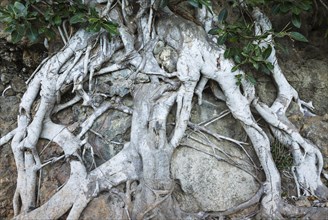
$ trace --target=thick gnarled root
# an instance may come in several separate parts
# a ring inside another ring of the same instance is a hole
[[[1,138],[0,145],[12,139],[12,147],[18,171],[17,188],[13,199],[16,219],[59,218],[69,210],[68,219],[77,219],[90,201],[105,190],[120,195],[125,205],[125,215],[132,219],[161,218],[205,217],[210,215],[184,215],[176,205],[172,193],[175,188],[175,183],[171,176],[170,167],[173,153],[184,137],[190,118],[194,94],[198,95],[200,105],[206,84],[211,80],[211,88],[215,97],[225,102],[233,116],[240,122],[251,141],[265,174],[265,181],[258,192],[251,200],[217,215],[222,216],[231,214],[259,201],[261,197],[262,213],[264,218],[282,218],[288,208],[294,216],[311,214],[314,209],[295,209],[285,206],[281,199],[280,176],[270,153],[270,142],[268,136],[255,120],[250,109],[252,106],[267,123],[278,140],[291,147],[294,159],[293,169],[299,193],[312,194],[326,198],[328,193],[327,187],[323,185],[320,179],[322,168],[322,156],[317,147],[302,137],[293,125],[286,119],[285,113],[293,98],[299,105],[311,108],[311,106],[299,99],[297,92],[287,82],[277,62],[272,36],[257,43],[265,48],[270,45],[273,49],[268,61],[274,64],[272,75],[277,85],[278,95],[273,105],[269,107],[257,99],[254,86],[246,81],[242,81],[242,90],[236,83],[236,74],[245,74],[239,70],[232,73],[233,62],[224,58],[224,47],[218,47],[212,43],[204,31],[211,27],[211,16],[201,11],[198,18],[203,20],[204,29],[167,11],[160,14],[160,20],[153,22],[156,2],[140,1],[133,3],[123,0],[121,4],[113,4],[114,1],[108,1],[103,13],[116,13],[115,18],[122,25],[119,27],[120,37],[114,37],[110,43],[104,33],[96,34],[79,31],[67,43],[64,49],[44,62],[30,81],[28,89],[23,97],[18,118],[18,127],[12,132]],[[122,151],[100,166],[88,172],[81,158],[80,151],[83,145],[88,146],[88,133],[97,119],[110,109],[121,111],[132,115],[130,143],[126,143]],[[64,151],[64,155],[71,168],[70,176],[65,185],[44,204],[36,208],[36,195],[38,171],[44,166],[35,147],[39,138],[45,138],[58,144]],[[118,94],[97,93],[97,77],[108,73],[122,74],[133,100],[133,108],[124,106]],[[79,102],[83,106],[89,107],[94,111],[84,122],[65,127],[51,121],[52,115]],[[156,43],[159,39],[177,52],[176,71],[167,72],[158,64],[152,51]],[[256,8],[253,14],[258,35],[271,29],[270,21]],[[65,103],[60,103],[61,95],[71,90],[76,93],[75,98]],[[126,6],[137,4],[139,11],[134,18]],[[173,115],[175,122],[172,130],[167,131],[169,114]],[[127,184],[123,194],[116,187],[123,183]],[[141,73],[147,77],[142,83],[137,80]],[[95,96],[103,98],[95,102]],[[232,140],[238,144],[245,143]],[[172,111],[176,104],[176,112]]]
[[[268,58],[267,61],[271,62],[274,66],[272,73],[273,78],[277,86],[278,95],[271,108],[255,99],[252,104],[265,121],[270,125],[274,135],[278,140],[291,148],[294,161],[293,171],[298,191],[298,195],[300,196],[300,187],[305,195],[314,195],[326,199],[328,195],[328,189],[321,181],[320,177],[323,165],[323,157],[317,146],[312,143],[301,136],[295,126],[289,121],[285,115],[287,109],[293,99],[299,104],[301,112],[304,114],[308,112],[308,109],[312,110],[313,108],[312,104],[306,103],[298,98],[298,94],[294,88],[287,81],[277,61],[272,35],[268,35],[268,37],[262,41],[257,42],[262,47],[272,46],[272,50],[271,54]],[[272,29],[271,23],[267,17],[256,8],[253,12],[253,16],[255,20],[256,34],[261,35]]]

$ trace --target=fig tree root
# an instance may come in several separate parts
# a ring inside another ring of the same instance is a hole
[[[294,161],[293,170],[299,194],[314,195],[327,200],[328,194],[327,188],[320,180],[323,163],[322,156],[317,146],[302,137],[285,115],[287,109],[292,101],[297,102],[303,112],[312,106],[300,99],[296,91],[287,81],[278,63],[272,35],[268,35],[267,39],[257,42],[262,47],[272,46],[272,52],[268,59],[274,66],[272,77],[277,86],[278,93],[275,101],[270,107],[259,100],[251,83],[243,79],[241,86],[236,84],[236,75],[246,75],[241,69],[231,73],[234,62],[224,58],[225,46],[216,46],[214,38],[206,33],[213,25],[214,16],[202,9],[197,9],[199,22],[189,21],[170,11],[167,7],[161,9],[152,1],[131,1],[123,0],[121,4],[115,4],[111,1],[99,6],[100,14],[119,24],[119,35],[108,39],[106,32],[102,30],[98,33],[90,33],[83,30],[77,31],[62,50],[48,58],[38,69],[29,81],[27,90],[22,98],[19,111],[17,128],[1,138],[0,144],[3,145],[12,139],[11,145],[17,168],[17,186],[13,200],[15,219],[56,219],[68,212],[68,219],[78,219],[90,201],[104,191],[108,191],[118,194],[124,203],[125,214],[119,218],[140,219],[176,219],[189,217],[201,218],[230,215],[257,203],[261,203],[261,215],[267,218],[306,217],[315,211],[326,213],[327,209],[305,208],[294,207],[282,201],[280,175],[271,155],[268,135],[257,123],[250,108],[254,107],[259,115],[265,120],[276,138],[292,150]],[[187,213],[180,209],[172,193],[177,187],[170,170],[172,155],[185,136],[187,126],[204,131],[218,139],[225,139],[242,147],[244,142],[216,134],[190,122],[190,118],[194,94],[198,95],[198,104],[202,104],[202,93],[210,79],[213,95],[226,104],[234,118],[239,121],[247,134],[265,174],[265,180],[257,193],[248,201],[223,212],[211,212]],[[93,148],[88,141],[88,134],[97,118],[109,110],[121,111],[132,116],[130,139],[121,151],[106,162],[90,171],[87,170],[82,158],[81,151]],[[67,162],[70,166],[70,175],[67,183],[45,203],[37,206],[38,172],[45,166],[36,147],[39,138],[48,139],[62,148]],[[75,123],[68,126],[54,123],[53,118],[57,113],[73,105],[81,105],[92,109],[93,114],[81,124]],[[269,20],[258,8],[253,13],[256,34],[263,34],[272,28]],[[106,78],[112,76],[118,80],[108,87],[108,91],[99,91],[97,83],[101,77]],[[164,62],[155,57],[165,46],[175,51],[171,57],[162,56]],[[75,98],[63,103],[62,96],[70,92],[75,93]],[[170,114],[174,116],[174,123],[169,130],[168,119]],[[126,106],[124,100],[132,96],[133,106]],[[124,193],[115,187],[125,185]],[[125,88],[124,92],[117,87]]]

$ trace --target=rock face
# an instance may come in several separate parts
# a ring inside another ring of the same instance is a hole
[[[304,124],[301,129],[301,133],[311,141],[317,145],[320,149],[324,157],[325,164],[324,167],[328,172],[328,134],[327,136],[328,128],[328,114],[327,114],[322,117],[318,116],[318,117],[305,118],[304,120]]]
[[[15,161],[9,144],[0,147],[0,219],[8,217],[13,216],[12,203],[12,199],[14,194],[16,178],[17,178],[16,171]],[[18,112],[18,105],[20,101],[17,97],[13,96],[9,97],[0,97],[0,133],[1,137],[8,132],[9,132],[17,126],[16,120]]]
[[[327,113],[328,105],[328,75],[328,71],[327,58],[317,59],[312,59],[304,60],[300,57],[297,57],[295,60],[286,58],[286,61],[281,61],[279,62],[282,67],[287,79],[290,83],[299,93],[300,98],[307,102],[312,101],[315,108],[314,112],[318,115],[323,115]],[[269,77],[261,74],[257,79],[258,83],[257,84],[258,93],[261,99],[262,100],[267,103],[272,103],[277,93],[275,86]],[[298,54],[293,52],[292,56],[301,56]]]
[[[211,156],[187,147],[181,147],[175,154],[172,167],[172,175],[178,180],[181,185],[182,193],[175,193],[175,196],[180,203],[182,209],[187,212],[204,211],[224,211],[239,204],[248,200],[255,194],[259,187],[258,184],[251,175],[244,171],[223,161],[219,161]]]
[[[224,140],[219,141],[205,133],[201,134],[190,130],[186,139],[176,151],[172,160],[171,172],[173,176],[179,183],[181,187],[181,191],[176,191],[175,196],[180,203],[181,208],[188,212],[203,211],[223,211],[235,206],[251,198],[259,189],[259,185],[252,175],[256,174],[262,176],[254,168],[251,161],[246,154],[254,155],[254,151],[245,144],[244,150],[234,143]],[[201,107],[195,105],[192,112],[191,121],[198,124],[202,124],[206,125],[208,121],[216,118],[227,109],[226,105],[217,101],[205,93]],[[230,137],[239,141],[243,141],[246,136],[242,128],[230,114],[207,125],[206,128],[223,136]]]

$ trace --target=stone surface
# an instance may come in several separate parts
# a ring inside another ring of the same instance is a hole
[[[223,211],[246,201],[254,195],[259,188],[259,184],[250,173],[256,173],[250,160],[242,149],[235,144],[224,140],[219,141],[204,132],[200,133],[197,130],[188,132],[187,138],[176,151],[173,157],[172,162],[171,172],[174,178],[177,179],[181,188],[181,192],[176,192],[175,196],[178,200],[183,210],[189,212],[202,211]],[[197,124],[207,122],[216,117],[223,111],[227,109],[224,103],[215,101],[210,95],[204,93],[202,106],[193,106],[191,121]],[[232,138],[240,141],[244,141],[245,134],[239,123],[229,114],[223,118],[215,121],[206,126],[210,130],[224,136]],[[246,146],[248,154],[254,155],[254,151]],[[214,144],[215,151],[210,144]]]
[[[15,162],[11,149],[10,144],[5,145],[0,147],[0,219],[7,218],[13,216],[13,210],[12,200],[14,193],[16,184],[16,178],[17,178]],[[18,110],[19,98],[12,96],[8,97],[0,97],[0,137],[15,128],[17,124],[16,122]]]
[[[287,79],[290,83],[299,93],[299,97],[303,100],[307,102],[312,101],[315,108],[315,114],[322,115],[327,114],[328,104],[328,71],[327,58],[321,60],[312,59],[304,60],[301,59],[297,60],[288,60],[279,62],[284,72]],[[261,100],[269,104],[271,104],[275,98],[277,93],[275,86],[272,82],[270,77],[269,77],[262,74],[257,76],[257,84],[258,94]]]
[[[3,135],[15,128],[17,124],[18,106],[20,102],[20,99],[14,96],[5,97],[1,96],[0,99],[0,122],[1,130],[0,128],[1,135]]]
[[[299,200],[295,201],[295,203],[297,206],[304,207],[311,207],[311,202],[306,198],[300,198]]]
[[[26,85],[24,79],[20,78],[22,77],[14,76],[11,81],[11,88],[17,93],[24,93],[24,92],[26,89]]]
[[[292,117],[291,120],[296,124],[298,124],[298,126],[302,135],[311,141],[318,146],[323,155],[324,161],[324,167],[328,172],[328,114],[323,115],[325,116],[307,117],[309,118]]]
[[[188,212],[202,211],[223,211],[246,201],[254,195],[259,188],[259,186],[251,175],[231,165],[224,161],[219,161],[212,157],[196,150],[184,147],[177,150],[174,157],[172,167],[172,173],[175,179],[178,179],[181,185],[182,193],[176,193],[175,196],[180,203],[182,209]]]
[[[15,163],[11,150],[10,145],[6,145],[0,148],[0,219],[8,218],[13,216],[13,208],[12,200],[14,193],[16,184],[15,184],[17,176]]]
[[[105,162],[112,157],[118,153],[123,147],[123,143],[125,143],[129,140],[129,136],[128,132],[131,125],[131,116],[121,112],[110,110],[107,113],[100,117],[94,125],[93,128],[97,133],[101,134],[103,138],[92,134],[90,134],[89,142],[93,146],[94,150],[98,164],[99,165]]]
[[[108,193],[104,193],[99,196],[91,201],[88,206],[83,212],[80,218],[82,220],[108,219],[122,219],[122,216],[126,216],[123,219],[130,219],[125,215],[126,211],[124,208],[124,203],[122,199],[118,196],[112,193],[112,194]]]

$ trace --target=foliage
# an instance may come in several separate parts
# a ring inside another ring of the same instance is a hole
[[[18,43],[25,35],[31,43],[34,43],[41,38],[54,39],[57,28],[61,26],[65,20],[69,21],[70,25],[78,27],[85,27],[89,31],[97,32],[102,28],[109,32],[109,34],[116,34],[117,32],[115,24],[103,18],[99,17],[98,13],[95,8],[82,4],[82,0],[58,0],[54,1],[42,0],[23,0],[19,1],[12,1],[5,7],[0,7],[0,22],[5,24],[5,31],[9,32],[11,35],[13,43]]]
[[[203,6],[209,11],[212,13],[211,0],[188,0],[189,4],[197,8],[202,8]]]
[[[270,34],[274,38],[279,38],[287,36],[293,40],[304,42],[307,42],[307,38],[298,32],[290,31],[292,29],[287,26],[280,32],[269,31],[261,35],[254,35],[254,23],[252,18],[250,15],[253,7],[271,7],[274,13],[284,14],[288,13],[292,13],[292,17],[291,22],[296,28],[300,28],[301,24],[301,20],[299,16],[302,11],[307,11],[311,10],[311,1],[307,0],[301,0],[296,2],[291,0],[286,1],[278,0],[273,1],[263,0],[246,0],[247,7],[243,7],[240,5],[240,1],[234,1],[233,7],[237,7],[241,13],[236,21],[230,22],[227,21],[229,8],[223,8],[218,15],[218,27],[215,28],[209,31],[209,34],[216,35],[218,45],[228,45],[224,55],[225,58],[233,59],[236,65],[230,70],[233,72],[237,71],[239,68],[243,68],[246,72],[259,71],[269,75],[274,68],[273,64],[267,61],[272,51],[272,46],[265,48],[262,47],[257,43],[266,39]],[[246,79],[253,83],[257,83],[252,74],[248,73],[245,75]],[[240,84],[242,79],[240,75],[236,75],[237,84]]]

